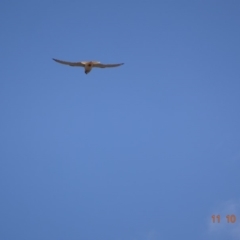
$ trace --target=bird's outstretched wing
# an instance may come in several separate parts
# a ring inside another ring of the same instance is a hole
[[[92,66],[102,68],[111,67],[117,67],[122,65],[125,63],[113,64],[107,64],[97,63]]]
[[[56,59],[53,58],[53,60],[59,63],[71,66],[79,66],[84,67],[85,65],[81,62],[72,62],[64,61]]]

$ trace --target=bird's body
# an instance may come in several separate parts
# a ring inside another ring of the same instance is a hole
[[[87,74],[91,71],[93,67],[103,68],[110,67],[115,67],[123,65],[125,63],[115,64],[103,64],[98,61],[88,61],[76,62],[72,62],[64,61],[56,59],[53,58],[53,60],[59,63],[71,66],[84,67],[85,69],[85,74]]]

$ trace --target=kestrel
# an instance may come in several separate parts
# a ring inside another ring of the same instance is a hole
[[[103,64],[97,61],[88,61],[76,62],[72,62],[64,61],[56,59],[53,58],[53,60],[59,63],[71,66],[82,67],[86,68],[85,69],[85,74],[87,74],[91,71],[93,67],[101,68],[112,67],[117,67],[122,65],[125,63],[113,64]]]

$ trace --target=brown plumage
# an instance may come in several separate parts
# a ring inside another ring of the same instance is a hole
[[[97,61],[88,61],[76,62],[72,62],[64,61],[56,59],[53,58],[53,60],[59,63],[71,66],[82,67],[86,68],[85,69],[85,73],[87,74],[91,71],[93,67],[101,68],[116,67],[123,65],[125,63],[113,64],[103,64]]]

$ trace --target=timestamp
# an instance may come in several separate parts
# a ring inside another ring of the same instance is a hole
[[[237,220],[235,215],[233,214],[231,215],[226,215],[226,219],[227,223],[235,223],[236,221]],[[220,223],[221,219],[221,216],[219,215],[212,215],[211,218],[212,218],[212,222],[215,223]]]

